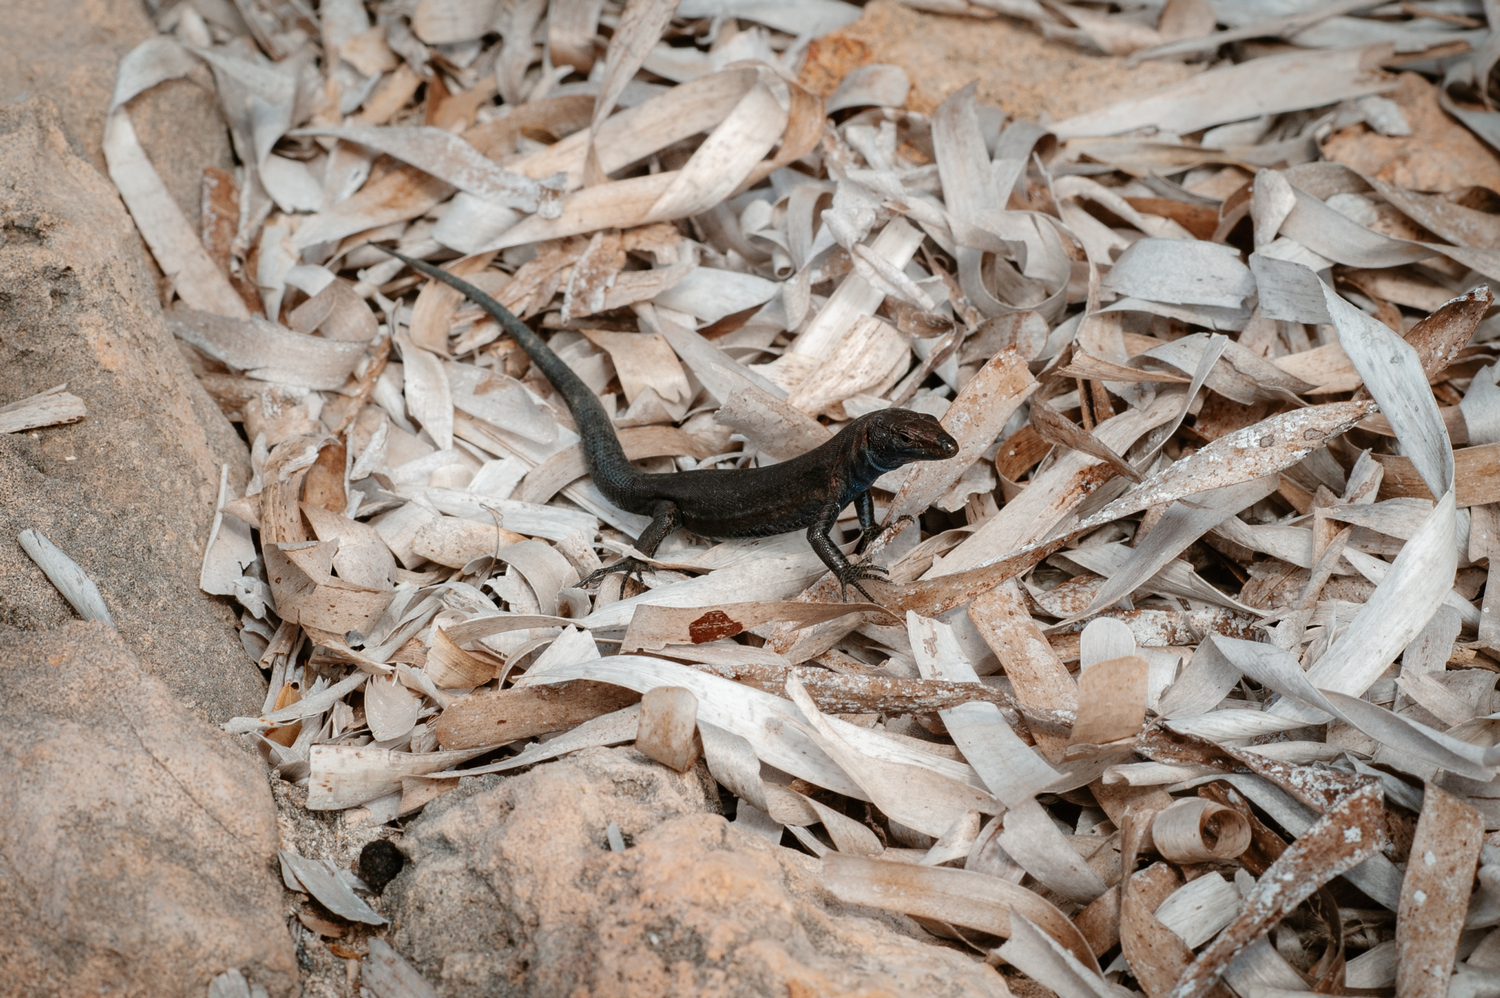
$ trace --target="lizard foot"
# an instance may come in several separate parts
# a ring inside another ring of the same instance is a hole
[[[847,589],[852,586],[871,603],[878,603],[859,583],[863,580],[877,579],[888,574],[888,569],[864,561],[849,565],[836,575],[841,587],[841,601],[848,602]]]
[[[650,566],[639,559],[627,556],[612,564],[597,569],[579,583],[579,588],[586,588],[602,581],[607,575],[615,573],[623,573],[628,578],[633,578],[644,586],[643,573],[651,570]]]

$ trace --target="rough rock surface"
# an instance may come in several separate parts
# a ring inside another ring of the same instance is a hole
[[[77,622],[44,634],[0,629],[0,778],[6,817],[0,840],[0,989],[6,995],[114,995],[201,998],[211,977],[235,966],[275,997],[296,993],[296,969],[291,939],[281,919],[282,891],[271,863],[278,843],[276,818],[262,772],[254,759],[225,735],[185,711],[105,624]]]
[[[412,861],[386,890],[393,945],[447,998],[515,996],[612,998],[664,996],[1002,995],[1005,988],[996,972],[968,955],[920,940],[913,922],[843,905],[818,886],[816,860],[740,830],[713,812],[718,798],[703,766],[681,776],[628,748],[587,750],[510,778],[482,778],[431,803],[401,841]],[[608,851],[608,822],[618,822],[628,847],[622,854]]]
[[[74,619],[74,613],[16,543],[20,530],[37,527],[93,577],[127,642],[182,700],[218,721],[260,709],[265,682],[239,644],[228,605],[198,590],[197,577],[224,462],[236,486],[248,478],[248,453],[233,429],[191,374],[164,324],[137,234],[112,185],[72,145],[53,106],[43,97],[0,108],[0,313],[0,404],[64,383],[87,404],[89,415],[79,423],[0,437],[0,624],[30,629],[50,628]]]
[[[120,58],[157,32],[141,0],[5,0],[5,30],[0,33],[0,106],[43,95],[57,106],[64,130],[100,171],[105,169],[102,148],[104,122]],[[195,227],[198,223],[202,169],[210,165],[228,169],[232,162],[227,131],[206,68],[198,79],[166,82],[131,102],[130,111],[139,139],[171,192]]]

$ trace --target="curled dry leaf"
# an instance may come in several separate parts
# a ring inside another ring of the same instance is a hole
[[[1151,841],[1163,857],[1175,863],[1183,864],[1230,861],[1239,856],[1251,844],[1251,827],[1244,815],[1237,811],[1200,798],[1179,800],[1155,815],[1150,825]]]

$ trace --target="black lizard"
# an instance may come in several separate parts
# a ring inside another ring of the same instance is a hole
[[[886,570],[867,563],[851,563],[829,537],[841,510],[854,502],[862,530],[857,555],[879,534],[869,487],[882,475],[912,462],[952,458],[958,451],[957,441],[930,415],[897,408],[876,411],[853,420],[828,442],[791,460],[765,467],[697,470],[660,474],[644,473],[633,466],[622,449],[611,420],[596,395],[542,339],[501,304],[468,282],[431,264],[386,250],[419,272],[457,289],[482,307],[513,337],[563,397],[579,430],[585,462],[600,493],[622,509],[653,518],[634,546],[649,558],[670,532],[681,526],[703,536],[717,539],[767,536],[807,528],[807,541],[840,582],[844,598],[850,585],[873,602],[860,582]],[[609,572],[640,573],[647,566],[629,556],[590,575],[584,585]]]

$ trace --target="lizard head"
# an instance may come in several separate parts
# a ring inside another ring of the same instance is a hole
[[[874,464],[888,471],[918,461],[944,460],[958,454],[959,445],[934,416],[899,408],[890,408],[862,416],[865,445]]]

